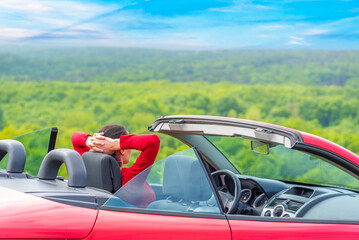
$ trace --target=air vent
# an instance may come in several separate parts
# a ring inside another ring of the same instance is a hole
[[[287,200],[285,199],[278,199],[280,198],[276,199],[272,202],[270,203],[269,207],[273,207],[279,204],[284,202],[285,201]]]
[[[293,201],[291,200],[286,203],[288,207],[288,209],[295,212],[301,207],[305,204],[304,203]]]

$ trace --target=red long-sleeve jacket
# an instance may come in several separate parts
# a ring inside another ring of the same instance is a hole
[[[152,165],[156,158],[159,148],[160,144],[160,140],[158,136],[154,134],[148,135],[124,135],[120,136],[120,149],[133,149],[141,151],[141,153],[135,162],[130,168],[121,167],[122,179],[122,185],[124,185],[141,172]],[[82,132],[75,132],[72,136],[71,140],[74,148],[81,155],[86,152],[87,152],[91,149],[86,146],[86,140],[90,135],[86,133]],[[145,207],[151,202],[155,200],[154,192],[146,181],[144,187],[146,189],[151,189],[151,191],[145,191],[147,195],[143,202],[138,204],[142,207]]]

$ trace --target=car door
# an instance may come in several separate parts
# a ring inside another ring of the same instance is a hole
[[[244,239],[260,240],[265,239],[290,239],[294,240],[299,239],[353,239],[358,239],[359,229],[359,225],[352,223],[342,223],[328,222],[326,223],[313,220],[306,220],[273,219],[271,220],[263,218],[236,216],[228,216],[230,226],[231,226],[233,239],[239,240]]]
[[[98,218],[89,239],[109,239],[113,238],[124,239],[225,239],[231,239],[231,234],[227,219],[218,204],[218,200],[215,195],[203,168],[193,149],[188,149],[158,162],[138,175],[125,185],[110,199],[100,208]]]
[[[145,210],[145,209],[137,211],[128,209],[112,208],[114,209],[100,210],[97,222],[92,233],[88,239],[173,239],[224,239],[228,240],[231,239],[230,230],[227,221],[224,217],[204,216],[205,215],[199,216],[195,214],[175,214],[169,211],[162,213]]]
[[[320,186],[313,184],[302,185],[298,182],[292,182],[293,185],[288,184],[289,189],[285,189],[273,196],[264,207],[260,216],[228,215],[228,220],[231,227],[233,239],[307,239],[358,239],[359,233],[359,223],[358,208],[353,208],[358,205],[359,199],[358,192],[352,189],[329,184]],[[319,148],[312,148],[312,153],[316,153],[316,155],[310,155],[304,152],[292,152],[295,150],[287,150],[291,155],[290,161],[292,168],[299,168],[297,163],[301,162],[304,167],[315,169],[315,165],[320,167],[312,176],[324,179],[334,180],[335,179],[352,187],[358,186],[356,178],[339,169],[336,165],[327,162],[323,160],[325,156],[330,159],[329,154],[340,156],[327,149],[321,149],[322,153],[322,158],[317,157],[320,155]],[[283,160],[284,148],[281,148],[280,153],[276,155],[276,159]],[[298,203],[302,201],[303,207],[298,206],[297,210],[292,209],[294,202]],[[302,144],[300,149],[304,150],[309,149],[310,146]],[[294,217],[285,213],[293,210]],[[287,212],[281,212],[283,208]],[[272,149],[273,155],[276,150]],[[264,216],[268,213],[267,217]]]

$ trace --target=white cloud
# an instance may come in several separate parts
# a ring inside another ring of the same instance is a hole
[[[249,11],[268,10],[276,10],[276,8],[263,5],[256,4],[252,4],[244,3],[240,1],[235,2],[235,5],[231,6],[222,7],[216,8],[209,8],[208,11],[223,12],[238,12]]]
[[[35,17],[29,17],[29,19],[37,24],[47,24],[48,26],[55,27],[63,27],[68,26],[74,23],[73,22],[73,21],[69,19],[64,19],[52,18],[48,16],[44,17],[39,17],[33,16]]]
[[[277,10],[277,8],[273,7],[271,7],[263,5],[253,5],[254,7],[259,9],[266,10]]]
[[[71,1],[39,0],[0,0],[0,16],[1,21],[0,26],[2,37],[2,39],[20,39],[34,36],[35,37],[40,35],[59,36],[61,31],[66,32],[65,34],[69,34],[71,33],[70,29],[80,25],[83,29],[91,27],[93,31],[101,31],[103,26],[91,24],[91,19],[121,8],[117,5],[103,5],[92,3]],[[25,30],[27,29],[31,29],[33,31]],[[91,30],[82,30],[85,32]]]
[[[302,40],[305,38],[301,37],[291,36],[290,38],[293,40],[299,41],[297,40]]]
[[[229,7],[213,8],[209,8],[208,11],[219,12],[242,12],[242,8],[239,6],[229,6]]]
[[[327,24],[321,25],[324,26],[329,26],[342,25],[348,23],[348,22],[351,23],[351,22],[359,20],[359,16],[357,16],[353,17],[343,18],[333,22]]]
[[[4,8],[21,11],[31,12],[35,13],[46,12],[52,10],[52,8],[48,6],[47,2],[44,1],[32,0],[25,1],[21,0],[1,0],[0,3],[0,8]]]
[[[305,32],[304,31],[304,35],[312,36],[319,35],[327,34],[330,31],[323,29],[311,29],[309,30]]]
[[[280,29],[288,27],[285,25],[276,24],[274,25],[265,25],[260,28],[267,29]]]
[[[291,40],[290,39],[289,44],[294,45],[304,45],[300,42],[295,40]]]
[[[0,28],[0,38],[5,39],[14,39],[23,38],[31,36],[35,34],[37,34],[40,32],[32,31],[27,29],[15,28]]]
[[[259,35],[260,38],[267,38],[271,37],[271,35],[263,34]]]
[[[290,36],[290,39],[289,44],[292,45],[310,45],[310,44],[303,40],[305,39],[302,37]]]
[[[2,10],[6,9],[16,11],[23,12],[24,14],[29,13],[29,14],[34,13],[58,12],[67,13],[74,15],[80,12],[85,13],[99,13],[108,10],[114,7],[112,6],[105,6],[97,4],[91,3],[84,3],[72,1],[63,1],[41,0],[0,0],[0,7]]]

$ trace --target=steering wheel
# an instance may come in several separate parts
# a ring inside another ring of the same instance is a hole
[[[219,170],[212,173],[212,177],[214,178],[219,176],[223,176],[223,175],[228,177],[233,181],[235,190],[234,195],[232,195],[221,190],[221,187],[217,188],[224,207],[226,212],[230,214],[236,213],[238,204],[240,200],[241,186],[239,179],[234,173],[228,170]]]

